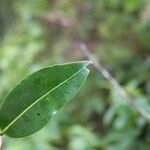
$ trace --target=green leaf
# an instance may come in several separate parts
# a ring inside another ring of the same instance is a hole
[[[27,136],[32,134],[36,132],[46,125],[50,118],[55,115],[58,110],[76,94],[84,82],[89,72],[89,70],[85,67],[91,62],[87,61],[80,61],[80,62],[58,65],[47,67],[36,72],[30,75],[22,81],[10,92],[1,108],[0,113],[0,120],[1,134],[5,134],[11,137],[15,137],[15,138]]]

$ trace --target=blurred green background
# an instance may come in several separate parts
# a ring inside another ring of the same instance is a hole
[[[79,50],[75,35],[81,40],[85,42],[90,50],[111,73],[124,88],[129,93],[134,97],[135,103],[150,112],[150,0],[0,0],[0,105],[10,90],[22,79],[27,75],[41,68],[53,64],[87,59]],[[61,109],[41,131],[29,137],[20,139],[14,139],[4,136],[4,150],[150,150],[150,127],[149,122],[142,117],[127,104],[113,87],[91,66],[91,71],[86,83],[75,98]]]

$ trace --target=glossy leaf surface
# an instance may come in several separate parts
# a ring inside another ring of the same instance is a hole
[[[44,68],[30,75],[22,81],[10,92],[1,108],[0,113],[0,121],[1,133],[7,135],[11,137],[22,137],[30,135],[36,132],[46,125],[50,118],[67,102],[76,94],[84,82],[89,72],[89,70],[85,67],[91,62],[87,61],[82,61],[68,64],[56,65]]]

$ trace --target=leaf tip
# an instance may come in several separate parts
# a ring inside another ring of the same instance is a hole
[[[80,62],[84,63],[87,67],[89,64],[93,64],[93,62],[89,60],[84,60]]]

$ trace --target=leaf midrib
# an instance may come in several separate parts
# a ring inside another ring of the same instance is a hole
[[[81,71],[87,67],[87,65],[85,66],[70,77],[59,84],[48,92],[39,98],[33,103],[28,107],[21,113],[19,113],[21,114],[17,116],[19,117],[17,117],[3,129],[2,130],[0,134],[1,135],[3,135],[16,121],[21,117],[31,108],[46,96],[51,93],[62,85],[64,84],[69,80],[79,73]]]

